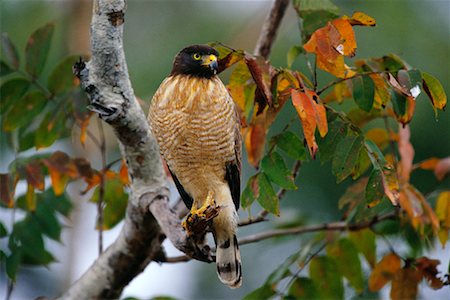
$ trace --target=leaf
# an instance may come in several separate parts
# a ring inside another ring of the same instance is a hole
[[[447,102],[447,97],[443,88],[443,87],[440,82],[436,78],[429,74],[425,72],[421,72],[422,77],[423,81],[423,87],[425,92],[428,96],[430,99],[434,109],[439,109],[444,110],[446,106]]]
[[[64,111],[60,113],[56,113],[53,111],[49,111],[45,116],[35,133],[35,145],[36,149],[39,149],[51,146],[54,142],[60,138],[62,133],[66,130],[65,121],[66,123],[67,118]]]
[[[304,135],[312,158],[314,158],[318,148],[314,134],[317,127],[322,138],[328,133],[328,124],[326,118],[326,114],[325,107],[321,104],[317,104],[318,97],[315,92],[307,90],[305,92],[292,89],[291,92],[292,102],[298,114],[301,121]]]
[[[386,130],[382,128],[373,128],[368,131],[365,133],[366,140],[370,140],[376,144],[378,148],[383,149],[387,146],[391,139],[390,138]]]
[[[374,26],[377,24],[376,23],[375,19],[362,12],[354,12],[349,21],[352,26],[358,25],[359,26]]]
[[[343,276],[347,278],[350,284],[355,290],[357,293],[361,293],[364,288],[364,282],[362,270],[360,261],[357,249],[352,241],[346,238],[342,238],[327,246],[327,254],[331,257],[333,257],[339,271]]]
[[[396,273],[400,271],[401,267],[401,260],[397,255],[393,253],[389,253],[382,258],[381,261],[376,264],[372,272],[369,277],[368,286],[369,286],[369,290],[373,292],[378,291],[387,283],[393,279]]]
[[[16,105],[28,89],[30,85],[30,81],[20,78],[15,78],[7,81],[2,84],[0,89],[0,93],[2,98],[0,102],[0,115],[4,115],[13,104]]]
[[[293,132],[289,131],[285,131],[280,134],[273,137],[272,141],[276,146],[282,150],[289,156],[294,159],[299,160],[306,160],[306,153],[303,144],[297,136]]]
[[[375,90],[375,86],[373,81],[370,76],[365,75],[361,76],[357,76],[352,79],[353,89],[353,97],[357,105],[363,110],[368,112],[372,109],[374,101]]]
[[[257,181],[257,175],[254,175],[248,179],[247,184],[241,195],[241,205],[243,209],[250,207],[251,205],[257,197],[259,193],[259,189]]]
[[[255,100],[259,105],[258,111],[262,109],[267,105],[272,106],[273,102],[271,90],[271,74],[273,67],[262,57],[255,57],[248,55],[246,55],[244,60],[257,87],[257,90],[255,94]],[[260,101],[256,95],[262,96]]]
[[[394,206],[398,205],[399,201],[399,182],[396,171],[393,166],[388,163],[385,159],[382,153],[376,145],[370,140],[366,140],[365,145],[368,154],[374,168],[375,169],[380,171],[380,173],[385,194],[389,199]]]
[[[54,95],[61,94],[70,90],[79,85],[79,81],[73,74],[72,70],[72,66],[79,60],[79,56],[69,56],[63,60],[53,69],[48,78],[48,88],[50,92]]]
[[[21,258],[21,251],[13,251],[6,259],[6,272],[8,276],[9,279],[14,282],[16,281],[16,277],[18,269],[20,264]]]
[[[127,205],[128,201],[128,195],[125,193],[123,184],[117,179],[115,179],[106,181],[105,188],[105,192],[103,200],[105,204],[103,215],[103,220],[102,229],[107,230],[112,228],[116,225],[124,218]],[[100,199],[100,187],[97,187],[90,201],[98,203]],[[97,224],[97,229],[100,225],[101,224]]]
[[[33,219],[39,227],[41,232],[46,235],[50,238],[56,241],[60,241],[61,231],[61,226],[58,221],[55,215],[55,210],[42,201],[38,201],[37,208],[35,212],[32,216]]]
[[[337,146],[335,154],[332,163],[332,170],[333,174],[337,177],[337,183],[342,181],[351,174],[356,164],[359,153],[364,143],[364,138],[361,136],[347,136],[341,140]]]
[[[39,76],[44,68],[47,58],[50,47],[52,37],[54,29],[54,23],[49,23],[38,29],[31,34],[29,38],[26,46],[25,53],[26,63],[25,68],[28,73],[35,78]]]
[[[291,68],[296,59],[300,54],[304,52],[304,50],[302,47],[298,46],[292,46],[289,50],[287,54],[287,67],[290,68]]]
[[[279,200],[268,178],[263,172],[258,175],[258,181],[259,191],[258,195],[257,200],[261,207],[265,209],[274,215],[279,216]]]
[[[2,77],[10,74],[14,72],[14,70],[9,67],[4,61],[0,59],[0,77]]]
[[[257,121],[253,122],[256,118],[252,118],[252,124],[246,130],[244,136],[245,145],[248,157],[248,161],[253,167],[257,168],[264,152],[265,141],[266,139],[267,129],[265,125],[263,115]]]
[[[319,141],[319,157],[322,163],[323,162],[327,161],[333,158],[336,148],[339,143],[347,134],[348,126],[339,120],[335,120],[329,124],[329,131],[325,137]]]
[[[310,278],[304,277],[297,277],[292,283],[288,291],[288,297],[286,298],[290,299],[289,296],[293,299],[306,299],[304,300],[313,299],[317,299],[319,294],[314,283]]]
[[[33,161],[26,165],[24,169],[25,175],[26,181],[27,179],[28,184],[30,184],[35,188],[41,191],[44,191],[45,187],[44,175],[40,164],[36,161]]]
[[[13,106],[6,114],[3,121],[4,130],[10,131],[28,124],[43,110],[47,103],[46,97],[39,91],[33,91],[28,93],[19,100]]]
[[[312,280],[317,288],[319,294],[319,298],[324,299],[342,299],[344,295],[344,289],[342,279],[337,266],[334,260],[328,257],[324,256],[316,256],[311,260],[310,265],[309,273]]]
[[[380,109],[384,109],[391,99],[391,94],[389,90],[389,85],[381,74],[370,74],[369,76],[372,80],[375,86],[374,100],[373,107],[374,108],[380,110]]]
[[[447,229],[447,230],[450,229],[450,191],[444,191],[439,194],[439,195],[436,202],[435,212],[438,219],[441,223],[443,227]]]
[[[395,300],[414,299],[416,298],[418,285],[422,279],[419,271],[413,268],[403,268],[396,273],[392,282],[391,290],[390,295],[391,299]]]
[[[286,166],[284,161],[280,154],[274,151],[264,157],[261,163],[262,169],[267,176],[270,180],[278,185],[283,188],[291,190],[295,190],[297,188],[293,180],[293,177],[290,170]]]
[[[240,61],[233,70],[230,76],[229,83],[227,87],[232,97],[238,108],[240,115],[241,120],[247,120],[253,107],[254,100],[256,87],[256,84],[255,84],[248,68],[244,61]]]
[[[404,126],[399,126],[399,132],[398,149],[400,156],[399,172],[399,176],[400,182],[409,182],[410,175],[413,167],[413,160],[415,152],[413,147],[410,142],[410,130],[408,125]]]
[[[20,63],[18,52],[15,46],[9,38],[9,37],[7,33],[2,33],[1,38],[2,55],[5,62],[15,70],[18,70]]]
[[[230,67],[234,64],[241,61],[244,57],[245,53],[241,50],[236,50],[218,42],[214,42],[212,43],[208,43],[211,47],[215,48],[219,53],[218,66],[219,64],[218,73],[222,72],[226,69]]]
[[[267,285],[275,285],[280,281],[285,278],[291,275],[291,273],[289,269],[292,265],[298,261],[298,260],[302,255],[303,251],[298,251],[286,258],[284,262],[274,270],[271,273],[268,277],[265,283]]]
[[[3,224],[4,223],[0,222],[0,238],[3,238],[7,236],[8,234],[8,232],[6,228]],[[0,261],[2,260],[1,258]]]
[[[449,174],[450,170],[450,157],[449,157],[442,159],[438,162],[434,171],[434,173],[437,179],[441,181],[444,179],[447,174]]]
[[[362,253],[371,267],[373,269],[375,265],[376,255],[376,239],[375,235],[372,230],[368,229],[365,229],[357,231],[351,231],[349,234],[349,238],[354,244],[358,250],[358,251]]]
[[[242,299],[245,300],[253,300],[268,299],[274,295],[276,294],[276,292],[272,286],[266,284],[260,287],[248,294]]]
[[[365,198],[369,207],[372,207],[378,204],[382,199],[385,195],[383,181],[383,176],[380,170],[376,169],[374,169],[371,173],[366,187],[365,194]]]
[[[397,75],[398,81],[402,87],[406,89],[409,93],[409,95],[416,99],[417,97],[421,92],[422,77],[420,71],[416,70],[417,69],[413,69],[411,70],[399,70]]]
[[[438,272],[437,267],[440,263],[440,261],[435,259],[430,259],[426,257],[420,257],[415,260],[414,264],[416,268],[420,271],[421,275],[425,278],[427,282],[430,287],[436,290],[441,288],[444,286],[444,282],[438,277],[439,270]]]
[[[47,166],[52,184],[52,187],[54,191],[56,196],[62,195],[68,182],[70,178],[76,178],[78,174],[76,167],[71,160],[69,156],[65,153],[60,151],[55,151],[48,159],[43,159],[43,163]]]
[[[14,196],[15,184],[18,180],[13,180],[12,175],[7,173],[3,173],[1,174],[0,175],[0,201],[5,205],[8,207],[12,207],[14,204]],[[12,182],[17,181],[14,183]]]

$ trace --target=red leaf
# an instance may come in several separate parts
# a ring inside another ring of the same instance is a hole
[[[39,162],[35,161],[33,161],[25,166],[25,176],[28,183],[29,184],[30,184],[35,188],[41,191],[44,191],[45,187],[45,182],[41,167]]]
[[[272,66],[262,57],[255,57],[248,55],[245,56],[245,61],[255,83],[256,83],[258,94],[263,98],[258,101],[258,99],[255,99],[260,105],[258,109],[260,110],[264,109],[266,105],[272,106],[273,102],[271,90]]]
[[[420,273],[417,269],[411,268],[403,268],[396,273],[394,278],[392,282],[390,295],[392,300],[416,299],[417,293],[417,289],[418,285],[422,278]]]
[[[443,287],[444,283],[438,276],[437,278],[438,272],[437,267],[440,263],[440,260],[430,259],[426,257],[421,257],[417,259],[416,258],[415,264],[416,268],[421,272],[423,276],[427,281],[431,288],[435,289],[439,289]]]

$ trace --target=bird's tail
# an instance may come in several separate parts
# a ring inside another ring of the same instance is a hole
[[[226,236],[216,235],[216,260],[217,272],[218,276],[222,283],[223,283],[234,289],[240,287],[242,283],[241,262],[241,258],[238,244],[237,239],[235,234],[232,234],[232,236]]]

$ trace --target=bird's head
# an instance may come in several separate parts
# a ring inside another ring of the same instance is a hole
[[[173,63],[173,67],[170,75],[178,75],[182,74],[205,78],[210,78],[217,74],[218,68],[218,61],[217,61],[219,53],[213,48],[209,46],[205,45],[193,45],[185,48],[180,51],[176,56]]]

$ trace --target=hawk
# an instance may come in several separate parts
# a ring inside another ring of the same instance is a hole
[[[236,236],[237,216],[240,200],[241,141],[239,117],[234,103],[227,89],[217,75],[218,65],[218,53],[214,48],[204,45],[192,45],[181,50],[175,57],[171,73],[160,85],[151,102],[148,118],[151,130],[157,141],[162,155],[166,162],[176,186],[186,206],[191,209],[191,214],[195,214],[199,209],[208,205],[211,196],[220,207],[219,214],[212,220],[212,229],[216,247],[216,261],[218,277],[225,284],[232,288],[238,288],[242,282],[240,253]]]

